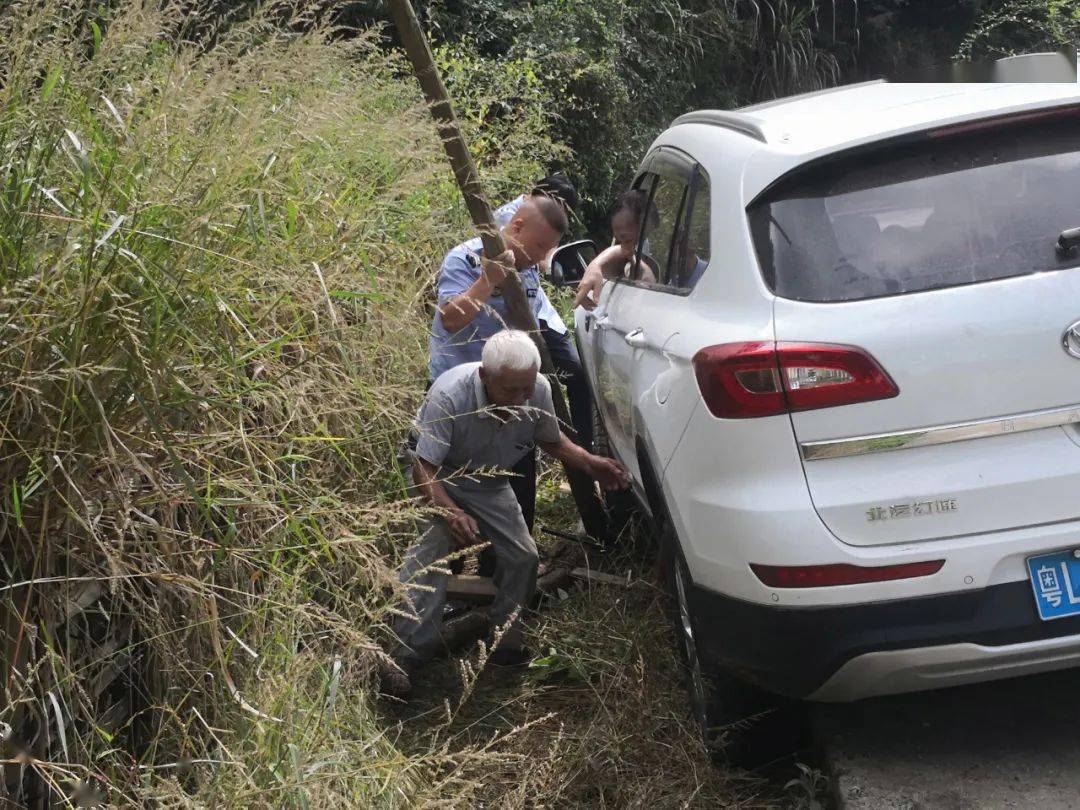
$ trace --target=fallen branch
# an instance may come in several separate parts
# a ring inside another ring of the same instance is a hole
[[[571,570],[569,574],[572,578],[593,583],[602,584],[615,585],[625,587],[630,587],[634,584],[629,575],[621,577],[589,569],[579,567]]]
[[[491,578],[472,575],[455,575],[448,578],[447,589],[447,598],[464,601],[479,602],[485,602],[495,598],[496,588]]]
[[[580,567],[554,566],[537,578],[537,592],[549,592],[565,586],[571,579],[592,583],[625,587],[631,587],[634,583],[629,576],[622,577]],[[474,575],[463,574],[450,576],[447,583],[447,598],[466,602],[485,603],[493,599],[497,590],[491,578]]]

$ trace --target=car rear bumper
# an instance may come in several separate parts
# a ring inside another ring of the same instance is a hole
[[[966,592],[884,602],[817,608],[789,608],[773,607],[732,599],[694,585],[688,595],[697,626],[697,642],[707,660],[772,692],[790,697],[832,701],[847,701],[871,696],[947,686],[1080,665],[1080,616],[1045,622],[1038,618],[1031,584],[1025,580]]]
[[[864,654],[850,660],[808,698],[815,701],[842,702],[874,696],[941,688],[1061,669],[1080,665],[1080,635],[1056,638],[992,647],[967,643],[915,648]]]

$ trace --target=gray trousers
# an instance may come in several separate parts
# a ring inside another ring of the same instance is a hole
[[[502,627],[519,607],[527,606],[535,589],[538,564],[537,548],[524,521],[520,507],[506,478],[483,478],[477,481],[461,480],[442,482],[450,497],[479,523],[481,541],[490,541],[496,557],[496,570],[493,578],[497,593],[489,609],[489,617],[492,627]],[[401,643],[394,655],[418,664],[439,653],[442,646],[442,618],[446,597],[448,563],[443,560],[455,550],[448,525],[442,518],[420,521],[420,536],[408,551],[398,578],[407,592],[407,604],[401,607],[406,616],[395,616],[391,627]]]

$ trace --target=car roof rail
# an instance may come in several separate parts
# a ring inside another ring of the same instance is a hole
[[[701,110],[684,114],[676,119],[670,126],[676,126],[684,124],[704,124],[722,127],[739,132],[762,142],[768,142],[765,133],[758,122],[749,116],[744,116],[740,112],[721,110]]]
[[[733,110],[700,110],[687,113],[675,119],[671,126],[696,123],[723,127],[746,135],[764,143],[768,142],[767,136],[758,119],[746,114],[795,101],[821,96],[844,90],[886,83],[886,79],[881,78],[862,82],[842,85],[796,95],[783,97]]]
[[[861,82],[839,85],[795,95],[778,98],[748,106],[738,108],[737,113],[744,113],[767,109],[775,106],[779,106],[794,101],[807,99],[830,94],[835,92],[887,83],[887,79],[879,78]]]

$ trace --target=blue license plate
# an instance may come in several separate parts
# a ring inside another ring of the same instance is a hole
[[[1041,620],[1050,620],[1080,614],[1080,560],[1073,550],[1029,558],[1027,563],[1039,613]]]

